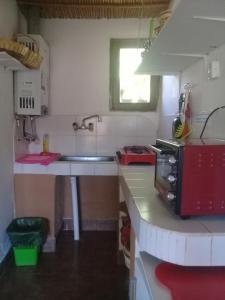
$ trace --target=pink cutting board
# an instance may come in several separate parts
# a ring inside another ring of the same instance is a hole
[[[47,165],[54,161],[58,160],[58,159],[61,155],[58,153],[43,153],[43,152],[39,154],[27,154],[24,156],[16,160],[16,162],[22,163],[25,164],[36,164]]]

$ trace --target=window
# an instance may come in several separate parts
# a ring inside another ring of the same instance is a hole
[[[135,71],[141,62],[141,54],[144,50],[144,47],[139,46],[145,42],[143,40],[127,39],[111,39],[110,44],[110,106],[111,110],[138,111],[151,111],[156,109],[161,84],[161,80],[160,76],[143,75],[135,74]]]

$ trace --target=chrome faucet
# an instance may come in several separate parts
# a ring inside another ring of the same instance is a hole
[[[86,131],[86,129],[90,131],[93,131],[94,129],[94,125],[93,123],[89,123],[87,126],[85,122],[90,119],[93,118],[97,118],[98,122],[101,122],[102,121],[101,117],[97,114],[96,115],[92,115],[88,117],[82,119],[81,125],[79,125],[79,124],[75,122],[72,124],[74,131],[76,131],[80,129],[85,129]]]
[[[96,115],[92,115],[88,117],[82,119],[82,125],[85,125],[85,121],[92,118],[97,118],[98,122],[101,122],[102,121],[101,117],[97,114]]]

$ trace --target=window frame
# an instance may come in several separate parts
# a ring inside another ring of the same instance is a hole
[[[155,111],[157,108],[157,104],[160,96],[161,86],[161,76],[155,75],[151,75],[151,88],[150,103],[120,103],[120,91],[119,68],[119,56],[121,48],[144,48],[144,39],[110,39],[110,111],[140,111],[144,112],[149,111]]]

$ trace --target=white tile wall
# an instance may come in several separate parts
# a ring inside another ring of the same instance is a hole
[[[62,135],[50,135],[49,146],[51,152],[67,154],[66,155],[74,154],[75,152],[76,147],[75,142],[75,138],[74,136]]]
[[[85,154],[90,155],[94,155],[97,153],[96,136],[88,135],[82,136],[84,135],[78,136],[80,135],[76,136],[76,154],[80,155]]]
[[[115,137],[117,136],[113,137],[116,138],[114,139],[118,141],[117,144],[118,149],[123,147],[123,146],[127,145],[127,146],[136,144],[137,142],[137,136],[135,135],[133,136],[129,136],[131,137],[125,136],[121,136]]]
[[[28,152],[28,143],[22,142],[23,141],[18,141],[16,137],[14,137],[14,159],[16,159],[22,156]]]
[[[109,155],[115,152],[115,151],[117,147],[117,145],[114,137],[113,139],[112,136],[97,136],[97,144],[98,154],[105,155]]]
[[[97,127],[98,135],[108,135],[112,136],[118,135],[118,133],[123,136],[133,136],[136,131],[137,126],[136,125],[136,116],[130,116],[122,115],[120,116],[103,116],[102,118],[102,122],[98,123],[97,122]]]
[[[72,124],[75,120],[80,125],[83,118],[88,115],[60,115],[44,117],[37,120],[37,130],[40,141],[35,143],[31,143],[29,147],[29,153],[42,152],[42,139],[44,134],[49,134],[49,147],[51,152],[59,152],[63,154],[75,154],[80,155],[84,154],[91,155],[97,154],[104,155],[112,155],[121,148],[126,145],[146,145],[155,142],[156,136],[156,132],[158,125],[158,118],[157,113],[149,113],[151,114],[135,115],[101,115],[102,121],[98,123],[96,119],[91,119],[86,122],[87,124],[90,122],[94,123],[94,131],[83,130],[73,131]]]
[[[156,138],[157,136],[156,135],[151,137],[139,136],[137,137],[136,142],[137,145],[144,145],[155,144]]]
[[[158,135],[158,136],[162,138],[172,138],[172,124],[173,120],[175,117],[175,115],[168,116],[162,115],[161,116],[159,124]]]
[[[136,120],[137,128],[137,136],[150,137],[152,137],[152,134],[156,132],[157,131],[158,123],[158,116],[154,115],[150,115],[149,117],[145,117],[137,116]]]
[[[48,116],[40,118],[37,119],[37,128],[39,133],[42,134],[49,133],[47,134],[68,135],[74,135],[73,126],[72,128],[72,123],[77,121],[76,116],[72,115],[67,115],[66,117],[61,115],[58,115],[54,116]]]

